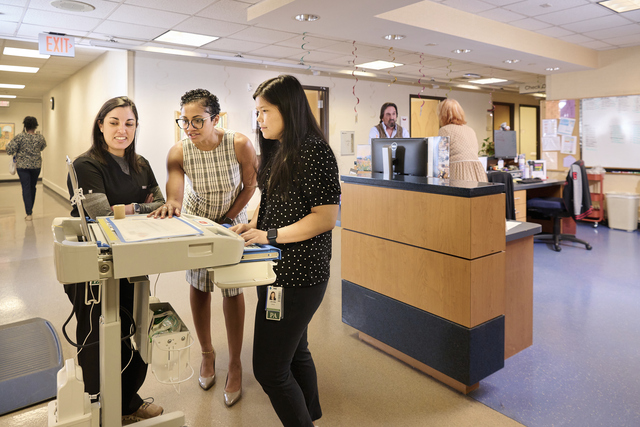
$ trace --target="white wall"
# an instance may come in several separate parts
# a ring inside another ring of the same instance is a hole
[[[47,137],[46,129],[43,125],[42,114],[42,104],[41,100],[20,100],[16,99],[9,99],[10,107],[0,107],[0,123],[13,123],[15,126],[15,135],[23,131],[23,121],[26,116],[33,116],[38,120],[39,126],[37,130]],[[0,155],[0,181],[7,180],[19,180],[17,175],[10,175],[8,171],[9,161],[9,156],[3,151]],[[47,150],[45,149],[42,156],[46,156]]]
[[[42,98],[44,127],[48,146],[45,152],[43,168],[43,183],[64,197],[68,197],[66,182],[67,173],[65,160],[68,155],[72,160],[90,147],[93,121],[99,109],[106,100],[116,96],[128,95],[128,51],[108,51],[57,86]],[[51,111],[49,101],[52,96],[55,100],[55,109]]]
[[[174,142],[175,125],[173,112],[179,110],[180,97],[189,89],[204,88],[219,96],[222,110],[228,113],[228,127],[247,136],[255,143],[255,132],[251,127],[251,112],[254,108],[253,93],[258,85],[265,80],[284,73],[267,67],[251,68],[236,66],[225,66],[213,60],[178,57],[142,52],[134,52],[134,98],[140,114],[140,135],[138,151],[150,161],[161,187],[166,181],[166,154]],[[367,144],[370,128],[379,122],[379,109],[384,102],[391,101],[397,103],[400,116],[409,116],[409,94],[418,94],[422,87],[415,85],[369,81],[360,79],[356,84],[355,91],[360,100],[358,106],[352,92],[355,81],[351,76],[333,75],[314,76],[310,73],[291,73],[300,80],[303,85],[328,87],[329,91],[329,142],[337,157],[341,174],[347,174],[355,160],[355,155],[342,156],[340,146],[340,131],[355,131],[356,144]],[[449,96],[458,100],[465,110],[469,124],[476,132],[480,142],[486,135],[486,111],[489,105],[489,94],[460,91],[452,91]],[[423,96],[445,96],[449,90],[443,89],[425,89]],[[255,196],[248,208],[253,209],[257,204]],[[354,107],[358,110],[358,120],[356,123]]]

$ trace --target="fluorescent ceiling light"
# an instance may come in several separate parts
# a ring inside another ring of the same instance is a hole
[[[557,67],[550,67],[546,68],[546,71],[557,71],[561,68]]]
[[[219,39],[219,37],[202,35],[198,34],[182,32],[171,30],[153,39],[155,41],[186,45],[192,46],[199,47]]]
[[[546,94],[540,93],[535,93],[531,95],[535,97],[546,98]]]
[[[300,14],[295,16],[294,15],[294,19],[301,22],[312,22],[318,20],[320,17],[316,15],[310,14]]]
[[[48,59],[51,55],[41,55],[38,50],[32,49],[25,49],[19,48],[5,47],[3,51],[3,55],[26,57],[44,59]]]
[[[38,67],[13,66],[7,65],[0,65],[0,71],[16,72],[33,73],[37,73],[39,69]]]
[[[640,9],[640,0],[611,0],[607,1],[601,1],[597,3],[612,10],[618,13],[620,13]]]
[[[456,49],[452,51],[452,53],[461,54],[471,53],[470,52],[472,51],[469,49]]]
[[[405,38],[407,36],[395,34],[388,34],[390,35],[385,35],[383,38],[387,40],[401,40]]]
[[[159,47],[149,46],[138,47],[137,51],[138,50],[160,53],[178,55],[196,57],[207,57],[207,54],[177,49]]]
[[[379,60],[362,64],[360,64],[355,66],[366,69],[371,69],[378,70],[390,68],[395,67],[403,66],[405,64],[399,63],[395,63],[386,61]]]
[[[0,95],[0,98],[16,98],[16,95]]]
[[[521,62],[520,61],[519,59],[506,59],[508,60],[504,60],[503,62],[509,64]]]
[[[462,88],[468,89],[472,89],[476,90],[480,89],[480,88],[476,86],[470,85],[460,84],[462,85],[457,85],[457,87]]]
[[[480,84],[490,84],[506,82],[508,80],[496,78],[484,78],[486,79],[470,80],[469,83]]]
[[[0,88],[13,89],[24,89],[25,87],[25,85],[13,84],[0,84]]]

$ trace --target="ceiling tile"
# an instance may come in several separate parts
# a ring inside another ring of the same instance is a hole
[[[638,42],[638,34],[632,34],[634,35],[629,35],[610,38],[605,38],[603,41],[610,44],[615,45],[622,47],[626,47],[630,46],[634,44],[634,42],[636,46]]]
[[[640,10],[635,10],[633,11],[626,12],[623,14],[619,16],[621,16],[628,20],[632,22],[640,23]]]
[[[33,9],[29,9],[24,16],[23,22],[27,24],[40,25],[45,27],[44,31],[52,31],[48,28],[55,22],[55,27],[65,29],[73,29],[83,31],[90,31],[100,24],[101,20],[97,18],[93,18],[81,16],[77,16],[76,14],[67,14]]]
[[[477,14],[480,16],[500,22],[509,23],[513,21],[517,21],[526,17],[523,15],[509,11],[505,9],[500,8],[496,8],[483,12]]]
[[[255,27],[249,27],[234,34],[234,38],[244,40],[255,41],[260,40],[269,43],[276,43],[291,39],[297,36],[297,34],[286,32]]]
[[[523,0],[483,0],[484,2],[497,6],[504,6],[522,1]]]
[[[186,1],[164,0],[126,0],[124,4],[138,6],[166,11],[175,12],[189,15],[193,15],[201,11],[211,4],[212,0],[190,0]]]
[[[566,11],[561,11],[537,16],[536,18],[544,22],[550,23],[554,25],[562,25],[579,21],[609,16],[615,13],[603,7],[591,4],[592,5],[587,5],[576,7]]]
[[[579,44],[585,43],[591,41],[593,41],[593,39],[585,36],[581,34],[575,34],[571,35],[562,37],[559,37],[559,39],[570,43]]]
[[[556,1],[548,0],[530,0],[526,1],[522,1],[505,6],[505,9],[530,17],[533,17],[546,14],[553,13],[568,9],[586,5],[585,0],[561,0]],[[551,5],[551,7],[542,7],[542,5]]]
[[[315,63],[324,62],[333,59],[339,58],[342,56],[339,54],[326,52],[316,51],[307,52],[299,49],[297,54],[295,54],[289,57],[291,59],[296,59],[299,61],[303,58],[304,62],[310,62]]]
[[[224,21],[233,22],[243,24],[247,24],[247,9],[250,5],[246,3],[241,3],[231,0],[220,0],[198,13],[198,16]]]
[[[336,44],[336,40],[332,40],[328,39],[315,37],[307,35],[300,34],[299,36],[291,39],[280,42],[278,42],[278,45],[286,46],[291,47],[300,47],[305,43],[305,49],[314,50],[322,49]]]
[[[590,42],[580,43],[582,46],[593,49],[600,50],[610,49],[615,47],[611,45],[602,41],[596,40]]]
[[[71,30],[64,28],[52,27],[48,26],[44,27],[40,25],[20,24],[18,30],[17,37],[29,39],[37,39],[39,34],[44,31],[53,32],[64,33],[72,35],[78,37],[83,37],[90,33],[86,31],[81,31]]]
[[[166,32],[166,29],[161,27],[152,27],[141,25],[133,25],[126,23],[110,21],[105,21],[97,27],[94,32],[99,34],[103,34],[113,36],[117,39],[124,38],[130,38],[144,40],[150,40]]]
[[[250,52],[254,55],[258,55],[273,58],[286,58],[296,55],[301,51],[298,49],[273,45],[269,45],[252,51]]]
[[[589,32],[582,33],[584,35],[593,38],[597,40],[604,40],[609,39],[615,37],[624,37],[624,36],[640,34],[640,25],[636,24],[633,24],[624,26]],[[640,36],[638,39],[640,40]]]
[[[173,27],[187,19],[189,15],[178,13],[158,10],[145,7],[132,6],[124,4],[119,7],[109,16],[109,20],[113,21],[117,21],[140,25],[167,27],[169,28]]]
[[[495,8],[495,6],[486,3],[482,1],[474,0],[446,0],[441,2],[443,5],[461,10],[466,12],[475,14],[491,9]]]
[[[214,20],[200,17],[191,17],[173,28],[174,30],[190,32],[205,35],[224,37],[235,34],[249,27],[245,25],[241,25],[236,23]],[[251,40],[255,42],[260,40]]]
[[[29,0],[29,8],[32,9],[44,10],[49,12],[64,13],[72,16],[105,19],[118,7],[118,2],[99,0],[94,0],[84,3],[90,3],[95,9],[88,12],[72,12],[59,9],[51,5],[52,0]]]
[[[564,28],[577,33],[581,33],[614,27],[627,25],[631,22],[617,14],[609,16],[586,20],[574,23],[567,24],[562,27]]]
[[[19,22],[24,12],[24,8],[16,6],[2,6],[0,17],[0,22],[7,21],[15,22]]]
[[[18,23],[12,22],[10,22],[0,21],[0,34],[11,36],[13,36],[15,33],[18,27]]]
[[[573,35],[574,33],[563,28],[559,27],[551,27],[549,28],[543,29],[535,32],[537,32],[537,33],[551,37],[558,38]]]
[[[233,39],[229,38],[222,38],[201,47],[201,49],[209,49],[216,50],[229,51],[239,53],[244,53],[256,50],[267,46],[266,44]]]
[[[550,27],[551,24],[544,22],[531,18],[527,18],[519,20],[510,22],[509,21],[509,25],[515,26],[526,30],[535,31]]]

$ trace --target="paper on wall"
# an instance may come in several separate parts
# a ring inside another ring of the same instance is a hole
[[[547,170],[557,170],[558,168],[558,153],[554,151],[555,152],[543,152],[542,155],[542,159],[546,161],[546,166]]]
[[[570,167],[576,160],[573,156],[569,155],[569,156],[564,157],[563,162],[563,167]]]
[[[566,118],[563,118],[559,119],[559,125],[557,131],[558,134],[565,135],[572,135],[573,133],[574,128],[575,124],[575,119]]]
[[[546,137],[542,137],[542,151],[559,151],[561,148],[560,137],[558,136],[548,136]]]
[[[569,154],[576,155],[577,137],[575,136],[562,135],[562,144],[561,153],[565,154]]]
[[[543,120],[543,137],[552,136],[556,136],[557,134],[557,120],[555,119],[547,119]]]

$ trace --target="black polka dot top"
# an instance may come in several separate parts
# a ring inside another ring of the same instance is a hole
[[[311,208],[318,206],[339,204],[341,192],[336,158],[328,144],[317,136],[307,136],[301,147],[300,155],[302,168],[298,186],[289,192],[289,199],[284,201],[277,195],[267,196],[265,191],[261,194],[258,228],[264,230],[283,227],[295,223],[311,213]],[[307,240],[278,245],[281,250],[281,258],[274,270],[277,275],[276,285],[285,287],[304,286],[313,286],[329,279],[332,243],[331,230]]]

